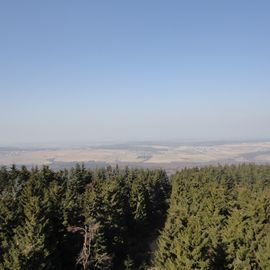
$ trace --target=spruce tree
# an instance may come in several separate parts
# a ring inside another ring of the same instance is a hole
[[[48,201],[44,199],[45,184],[38,178],[33,175],[27,183],[22,193],[23,212],[22,223],[14,229],[14,236],[10,244],[10,248],[8,252],[4,257],[4,268],[9,269],[53,269],[50,260],[51,250],[48,249],[47,244],[47,239],[49,232],[47,228],[49,221],[49,216]]]

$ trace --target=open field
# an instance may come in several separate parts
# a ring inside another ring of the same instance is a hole
[[[181,144],[173,143],[175,144],[139,144],[103,145],[99,146],[68,148],[40,148],[33,149],[29,148],[25,149],[17,148],[0,148],[0,165],[21,164],[29,166],[46,164],[56,168],[61,167],[79,162],[83,162],[87,165],[95,166],[107,164],[116,164],[143,167],[160,167],[172,169],[195,165],[199,166],[208,164],[227,163],[253,162],[258,163],[270,163],[270,141],[262,142],[225,143],[213,143]]]

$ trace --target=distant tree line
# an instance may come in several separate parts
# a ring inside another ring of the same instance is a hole
[[[270,165],[252,165],[223,166],[187,169],[177,172],[169,178],[163,170],[119,169],[117,166],[91,170],[79,165],[69,170],[52,171],[48,166],[28,169],[24,166],[17,168],[13,166],[9,168],[4,167],[0,168],[0,269],[6,270],[73,269],[118,269],[186,270],[193,269],[254,269],[265,270],[270,269]]]

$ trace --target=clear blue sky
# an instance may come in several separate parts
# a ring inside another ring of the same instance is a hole
[[[139,1],[93,1],[89,0],[73,1],[66,0],[24,1],[2,0],[0,7],[0,145],[22,143],[116,141],[147,140],[189,140],[253,139],[270,138],[270,1],[229,0],[225,1],[161,1],[155,0]]]

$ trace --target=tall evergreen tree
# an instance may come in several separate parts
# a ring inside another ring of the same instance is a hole
[[[23,212],[22,223],[14,229],[14,236],[10,244],[10,248],[8,252],[4,257],[4,267],[7,269],[54,269],[50,262],[50,257],[52,250],[49,250],[46,245],[47,238],[50,232],[47,230],[49,221],[49,210],[47,207],[48,200],[45,200],[44,193],[46,188],[43,182],[38,178],[33,175],[27,183],[23,191],[22,196]]]

